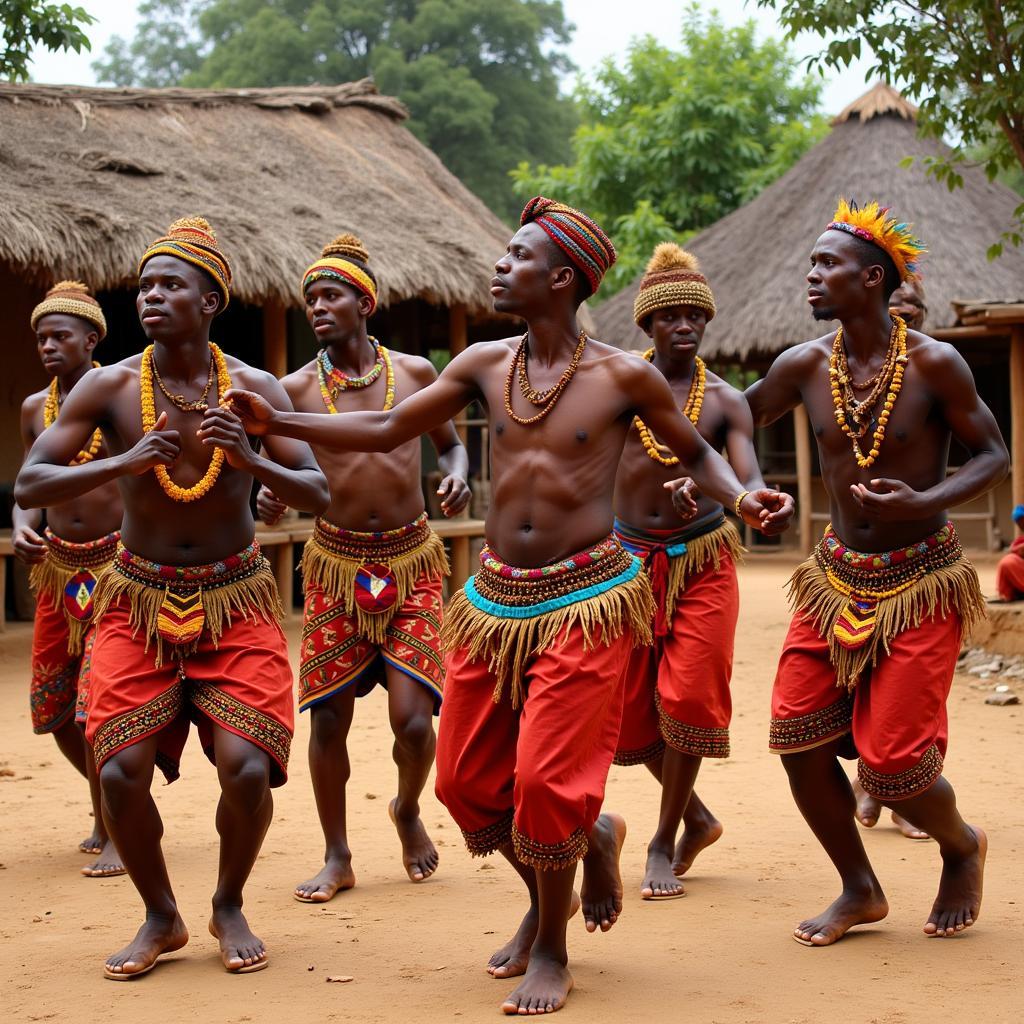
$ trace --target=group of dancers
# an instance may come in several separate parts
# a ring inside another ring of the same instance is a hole
[[[672,243],[657,246],[634,301],[635,320],[652,341],[642,359],[587,336],[576,313],[617,257],[611,240],[586,213],[536,196],[494,269],[493,308],[525,321],[524,335],[470,346],[438,375],[427,360],[392,350],[366,332],[379,295],[373,260],[355,235],[334,238],[303,274],[300,291],[320,352],[283,381],[227,355],[210,338],[211,324],[231,299],[231,266],[208,222],[196,216],[177,221],[139,259],[137,305],[148,347],[110,367],[91,362],[107,327],[98,301],[77,281],[56,284],[30,318],[51,386],[23,403],[26,455],[15,489],[14,547],[31,568],[37,603],[31,691],[34,730],[50,733],[91,785],[96,831],[82,846],[100,854],[86,874],[129,873],[146,908],[138,934],[102,965],[109,980],[136,980],[189,940],[162,856],[163,824],[149,791],[156,766],[173,781],[192,721],[218,774],[220,854],[210,925],[229,973],[263,970],[269,954],[242,914],[243,889],[272,818],[272,790],[286,781],[295,696],[275,579],[257,544],[250,500],[255,479],[259,517],[274,524],[289,508],[317,515],[301,561],[305,594],[297,704],[310,715],[309,765],[326,848],[322,867],[293,891],[298,901],[322,904],[356,883],[346,827],[347,744],[357,696],[385,686],[399,782],[389,808],[410,880],[421,883],[438,869],[438,854],[420,817],[419,798],[436,761],[436,790],[475,856],[499,852],[523,881],[529,902],[520,927],[486,965],[495,978],[522,978],[501,1005],[506,1014],[553,1012],[570,994],[566,923],[580,908],[588,932],[611,929],[624,907],[619,859],[627,824],[601,807],[610,764],[646,765],[662,788],[640,896],[651,901],[681,897],[685,873],[723,827],[693,790],[703,758],[729,756],[730,690],[742,542],[732,518],[771,536],[787,529],[793,498],[765,486],[754,451],[754,431],[803,403],[813,426],[832,522],[791,582],[794,613],[772,690],[769,749],[781,756],[798,807],[841,877],[841,896],[792,933],[804,945],[829,946],[853,926],[883,919],[888,905],[857,832],[857,796],[838,759],[854,757],[865,800],[888,806],[936,841],[943,861],[938,892],[923,931],[946,938],[973,924],[980,909],[986,834],[963,820],[942,770],[947,738],[946,702],[962,637],[984,603],[945,510],[993,488],[1007,472],[1007,449],[962,357],[889,312],[893,292],[915,280],[923,246],[883,208],[842,203],[811,249],[807,291],[813,316],[841,327],[785,351],[745,394],[714,374],[697,354],[717,301],[695,257]],[[493,492],[478,572],[441,608],[446,555],[426,516],[421,485],[420,436],[437,447],[442,511],[454,516],[469,503],[469,464],[452,419],[474,401],[487,411]],[[970,457],[947,477],[951,436]]]

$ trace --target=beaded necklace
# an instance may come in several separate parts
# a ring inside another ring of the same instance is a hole
[[[385,371],[385,396],[383,411],[388,411],[393,407],[396,393],[394,371],[389,351],[372,336],[369,339],[376,352],[376,360],[373,368],[367,374],[357,378],[350,377],[338,370],[331,364],[326,348],[319,351],[316,359],[318,380],[322,398],[329,413],[334,414],[338,412],[333,401],[342,391],[367,387],[378,379],[382,371]]]
[[[58,381],[55,376],[51,382],[44,406],[44,427],[48,428],[58,417],[61,405]],[[95,458],[102,442],[102,431],[97,427],[93,433],[87,448],[82,450],[71,461],[68,465],[75,466],[84,464]],[[101,364],[96,361],[92,361],[93,368],[99,368]]]
[[[888,351],[882,369],[876,377],[862,385],[856,385],[851,381],[848,364],[843,344],[843,328],[837,331],[829,361],[829,376],[836,421],[842,431],[850,438],[855,459],[860,468],[870,468],[879,455],[890,416],[899,393],[908,359],[906,342],[907,326],[901,317],[894,315]],[[872,439],[872,444],[866,456],[863,452],[858,441],[867,433],[873,420],[873,410],[884,392],[885,398]],[[867,398],[859,402],[854,395],[854,388],[862,388],[873,384],[873,389]],[[856,428],[850,426],[848,420],[853,420]]]
[[[212,457],[204,476],[189,488],[183,488],[171,480],[167,467],[158,464],[152,468],[165,494],[173,500],[185,503],[201,499],[213,488],[220,474],[226,455],[220,446],[214,446]],[[157,417],[155,409],[153,347],[151,343],[143,352],[140,370],[140,398],[143,431],[147,433],[154,429]],[[221,398],[232,385],[223,353],[217,345],[210,341],[211,365],[216,366],[217,396]]]
[[[566,388],[574,375],[581,361],[588,338],[584,330],[580,330],[578,343],[570,362],[556,383],[550,388],[542,392],[532,388],[529,384],[527,362],[527,349],[528,333],[523,335],[512,361],[506,378],[504,394],[506,411],[512,421],[523,426],[533,425],[549,414],[555,406],[561,394]],[[518,371],[519,385],[522,396],[530,403],[540,408],[540,412],[529,418],[520,417],[513,410],[511,401],[513,381]]]
[[[173,394],[166,386],[159,372],[155,359],[151,356],[150,360],[154,377],[159,388],[166,398],[179,409],[186,412],[205,412],[208,408],[208,396],[214,380],[215,366],[213,358],[211,357],[207,382],[201,396],[195,400],[186,400],[183,394]]]
[[[699,419],[706,390],[706,365],[700,357],[696,355],[694,370],[686,402],[681,411],[695,427]],[[635,417],[634,423],[646,452],[651,459],[665,466],[676,466],[680,461],[667,447],[656,440],[650,430],[639,417]],[[648,362],[653,362],[655,350],[653,346],[642,355]]]

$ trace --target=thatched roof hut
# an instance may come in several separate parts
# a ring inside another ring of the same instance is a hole
[[[749,202],[695,236],[687,246],[699,257],[716,296],[719,312],[708,329],[704,349],[708,358],[724,361],[764,361],[789,345],[816,335],[807,304],[805,275],[809,250],[832,214],[838,196],[883,201],[911,223],[931,249],[922,268],[929,307],[929,331],[953,325],[952,300],[998,301],[1024,299],[1024,249],[1008,248],[997,261],[987,262],[986,249],[1014,224],[1013,212],[1021,198],[999,182],[989,182],[981,167],[963,168],[964,188],[953,191],[926,175],[921,163],[899,167],[905,157],[925,158],[949,154],[949,148],[939,141],[917,137],[916,108],[891,87],[879,83],[836,116],[830,134],[803,156],[787,173]],[[628,349],[646,348],[648,338],[634,325],[631,312],[639,280],[596,309],[597,337]]]
[[[298,275],[329,237],[341,230],[355,231],[366,243],[380,272],[383,306],[414,297],[442,306],[464,305],[469,311],[490,311],[489,278],[511,232],[403,124],[408,113],[397,100],[379,95],[371,80],[335,86],[209,91],[174,89],[116,89],[0,84],[0,260],[47,284],[57,277],[83,278],[95,288],[112,289],[131,282],[139,253],[177,217],[197,212],[211,219],[235,268],[235,293],[243,302],[296,304]]]

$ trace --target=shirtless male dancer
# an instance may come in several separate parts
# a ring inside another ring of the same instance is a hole
[[[903,319],[909,330],[922,332],[927,312],[924,289],[920,280],[908,279],[903,281],[889,299],[890,314],[897,315]],[[865,828],[873,828],[877,823],[883,808],[878,801],[865,792],[859,781],[855,779],[852,784],[857,803],[857,819]],[[930,840],[927,833],[917,828],[894,810],[889,813],[892,821],[905,838],[917,840]]]
[[[701,850],[720,838],[723,827],[692,791],[703,757],[728,757],[731,710],[730,683],[739,599],[735,562],[742,550],[739,533],[725,517],[721,503],[700,494],[695,518],[684,526],[672,500],[678,496],[679,459],[658,442],[641,419],[628,434],[615,483],[615,532],[623,546],[644,559],[655,597],[654,645],[633,649],[625,675],[625,701],[615,762],[622,765],[645,764],[663,786],[658,827],[648,846],[648,858],[640,895],[647,900],[673,899],[686,895],[680,880]],[[672,243],[662,243],[654,251],[634,303],[634,319],[655,344],[643,356],[665,376],[679,407],[713,449],[727,452],[730,466],[746,487],[753,490],[765,487],[754,453],[752,419],[743,395],[706,368],[698,353],[707,324],[716,313],[715,299],[695,257]],[[680,821],[685,821],[684,834],[675,845]],[[792,501],[785,495],[785,508],[792,513]]]
[[[100,858],[80,871],[88,877],[110,877],[126,872],[103,823],[98,778],[91,747],[85,740],[83,730],[87,680],[82,678],[83,650],[91,618],[96,574],[114,557],[122,518],[121,497],[115,484],[108,483],[65,503],[53,506],[45,510],[13,508],[12,544],[16,556],[30,567],[30,581],[36,597],[30,694],[33,731],[52,734],[65,757],[88,780],[94,822],[92,835],[82,841],[79,848]],[[53,377],[49,387],[26,398],[21,408],[21,431],[26,453],[37,438],[59,415],[64,399],[93,366],[92,352],[107,332],[102,309],[83,283],[65,280],[55,285],[34,309],[30,320],[43,366]],[[70,463],[81,464],[106,455],[99,431]]]
[[[387,411],[328,416],[277,412],[256,395],[230,393],[249,430],[307,438],[319,447],[386,452],[444,423],[475,399],[488,408],[493,488],[480,571],[448,605],[444,629],[449,656],[437,754],[437,792],[461,828],[472,854],[500,851],[524,880],[532,905],[514,938],[490,960],[489,970],[497,977],[526,976],[501,1006],[509,1015],[559,1010],[573,985],[567,966],[566,925],[575,904],[573,886],[578,860],[584,860],[583,907],[587,931],[608,930],[622,910],[622,892],[618,861],[626,826],[618,815],[598,815],[619,729],[623,670],[633,642],[649,642],[653,610],[647,576],[612,534],[614,477],[628,430],[638,413],[681,458],[703,491],[736,509],[754,528],[772,524],[783,504],[776,492],[748,492],[679,411],[663,375],[641,359],[588,338],[578,327],[575,313],[616,257],[612,244],[589,216],[540,196],[529,201],[492,282],[495,309],[524,318],[529,330],[523,337],[473,345],[450,362],[436,381]]]
[[[889,298],[901,280],[914,274],[922,245],[875,203],[861,208],[843,202],[813,248],[807,282],[814,318],[840,321],[840,330],[786,350],[746,393],[756,423],[767,425],[803,401],[817,442],[832,522],[812,557],[797,570],[791,583],[795,613],[782,652],[773,691],[770,749],[782,756],[796,804],[841,876],[843,893],[821,914],[800,923],[793,933],[798,942],[819,947],[836,942],[850,927],[884,919],[889,907],[866,855],[855,819],[855,797],[837,756],[858,756],[858,776],[864,790],[937,840],[943,863],[938,893],[923,929],[930,936],[953,936],[978,919],[987,839],[982,829],[964,823],[942,769],[948,734],[945,704],[964,632],[984,608],[976,574],[964,557],[945,510],[984,493],[1007,474],[1008,456],[992,414],[979,397],[969,368],[953,348],[911,330],[889,312]],[[956,473],[946,476],[951,436],[964,445],[970,457]]]
[[[93,744],[101,783],[104,817],[147,912],[135,939],[105,962],[104,975],[113,980],[133,980],[153,968],[159,956],[185,946],[189,935],[178,911],[161,850],[162,823],[150,790],[155,764],[173,782],[192,718],[197,723],[203,748],[216,766],[222,793],[215,819],[222,843],[210,931],[218,938],[224,967],[235,974],[267,967],[266,949],[242,914],[243,889],[273,815],[270,788],[284,783],[293,724],[292,678],[273,573],[254,539],[254,522],[248,505],[254,476],[291,506],[320,513],[327,506],[328,486],[306,444],[268,439],[271,460],[260,458],[223,398],[234,382],[257,392],[273,407],[292,408],[277,379],[228,356],[208,340],[212,319],[229,302],[230,268],[207,221],[186,217],[145,250],[139,265],[138,313],[150,344],[142,354],[91,372],[87,387],[72,391],[57,422],[34,444],[16,484],[16,498],[25,507],[53,506],[116,480],[125,505],[122,540],[113,563],[98,581],[86,736]],[[67,468],[98,425],[110,457]]]
[[[297,901],[321,903],[355,884],[346,826],[346,785],[350,775],[347,740],[357,697],[370,693],[378,682],[387,688],[399,793],[388,805],[402,844],[404,866],[412,882],[421,882],[436,871],[439,856],[420,819],[419,798],[434,760],[435,742],[432,717],[441,707],[444,665],[440,645],[442,577],[449,572],[442,542],[428,526],[421,483],[421,443],[416,437],[388,454],[342,452],[317,446],[313,451],[330,485],[331,502],[303,551],[305,610],[300,656],[299,709],[311,711],[309,764],[326,847],[323,870],[294,889]],[[323,415],[352,410],[385,410],[434,381],[437,375],[428,359],[389,350],[367,334],[367,322],[377,305],[377,283],[361,240],[348,233],[331,242],[303,275],[301,286],[307,318],[322,348],[314,360],[281,381],[296,411]],[[458,514],[469,501],[467,456],[451,421],[429,431],[443,476],[439,490],[445,515]],[[264,522],[275,523],[287,508],[263,487],[257,500]]]

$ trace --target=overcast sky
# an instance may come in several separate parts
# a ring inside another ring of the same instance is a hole
[[[681,20],[688,3],[679,0],[562,0],[568,19],[577,26],[569,52],[575,64],[585,73],[606,56],[622,56],[631,37],[650,34],[666,45],[673,46],[678,42]],[[31,67],[32,78],[37,82],[98,85],[90,65],[113,35],[132,36],[137,22],[137,0],[76,0],[98,20],[87,30],[93,45],[92,53],[52,54],[37,47]],[[826,113],[835,113],[866,90],[865,76],[870,62],[863,61],[840,75],[830,73],[822,96]],[[757,8],[755,0],[710,0],[701,4],[704,9],[717,8],[726,24],[735,25],[753,17],[764,35],[782,36],[772,11]],[[798,40],[795,50],[802,57],[817,52],[821,47],[817,36]]]

